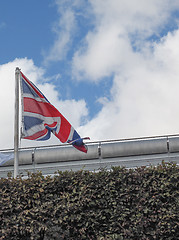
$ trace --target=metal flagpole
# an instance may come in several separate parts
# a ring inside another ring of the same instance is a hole
[[[15,111],[14,128],[14,177],[15,179],[18,175],[19,161],[19,151],[18,153],[19,145],[19,91],[20,69],[17,67],[15,71]]]

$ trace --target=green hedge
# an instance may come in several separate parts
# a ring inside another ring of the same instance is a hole
[[[32,239],[42,239],[46,240],[61,239],[73,239],[77,240],[86,239],[95,239],[99,240],[110,239],[134,239],[139,240],[162,239],[175,240],[179,238],[179,167],[174,164],[167,164],[163,163],[155,167],[141,167],[136,169],[114,168],[110,171],[102,170],[96,173],[87,171],[69,172],[58,172],[55,177],[44,177],[41,173],[35,174],[29,174],[28,179],[17,179],[9,178],[0,180],[0,240],[9,239],[21,239],[25,240]]]

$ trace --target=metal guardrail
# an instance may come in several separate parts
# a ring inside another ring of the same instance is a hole
[[[179,165],[179,135],[169,135],[167,136],[159,136],[139,138],[91,142],[87,143],[88,149],[88,153],[86,154],[80,152],[68,144],[59,145],[55,145],[47,147],[25,148],[20,149],[19,156],[20,157],[19,164],[20,174],[26,176],[28,171],[34,172],[41,171],[45,175],[52,174],[59,169],[60,171],[71,170],[75,171],[81,169],[93,171],[97,171],[101,168],[111,169],[112,166],[138,167],[141,166],[156,165],[164,160],[167,162],[175,162]],[[0,167],[0,177],[6,177],[8,172],[13,172],[13,158]],[[6,154],[13,153],[13,149],[8,149],[0,151],[0,152]]]

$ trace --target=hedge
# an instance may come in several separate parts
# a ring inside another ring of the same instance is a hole
[[[179,238],[179,168],[176,164],[170,163],[163,163],[155,167],[142,167],[134,169],[128,169],[120,167],[112,168],[111,172],[104,169],[98,172],[80,171],[76,172],[70,171],[62,172],[58,171],[54,177],[49,176],[45,177],[40,173],[34,174],[29,174],[27,179],[20,178],[16,179],[9,177],[0,179],[0,240],[8,239],[39,240],[67,239],[70,240],[92,239],[101,240],[116,239],[123,240],[134,239],[139,240],[162,239],[175,240]]]

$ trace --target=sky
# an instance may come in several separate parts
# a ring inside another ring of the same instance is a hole
[[[82,137],[90,137],[92,141],[96,141],[151,136],[178,134],[179,130],[179,6],[178,0],[64,0],[19,0],[15,1],[8,0],[0,2],[0,107],[1,111],[0,124],[0,149],[13,148],[14,136],[14,128],[15,70],[18,66],[24,74],[44,93],[47,98],[69,121]],[[39,143],[27,140],[21,140],[21,147],[54,144],[60,144],[59,140],[53,136],[50,140]]]

